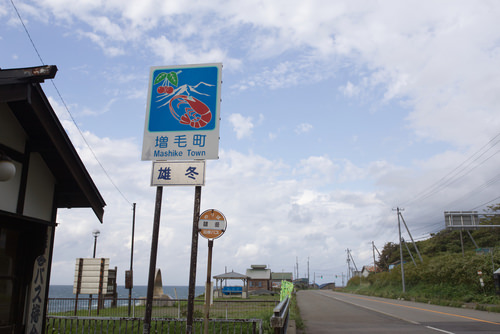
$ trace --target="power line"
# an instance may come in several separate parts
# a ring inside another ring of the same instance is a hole
[[[55,83],[54,80],[50,80],[59,97],[60,98],[65,109],[69,115],[73,123],[77,129],[86,145],[91,152],[94,158],[97,162],[106,176],[113,186],[120,194],[124,200],[132,206],[132,204],[114,182],[98,158],[88,142],[82,132],[70,111]],[[42,65],[46,65],[42,58],[22,18],[16,6],[15,5],[13,0],[10,1],[31,43],[37,55],[40,60]]]
[[[41,56],[28,30],[24,23],[18,10],[13,1],[14,0],[11,0],[11,3],[27,35],[36,53],[42,64],[43,65],[45,65],[44,61],[43,61]]]
[[[473,163],[477,162],[499,143],[500,132],[490,140],[477,151],[448,173],[435,183],[419,193],[411,200],[404,203],[416,203],[435,195],[445,189],[470,173],[475,169],[480,166],[500,152],[498,150],[482,160],[476,165],[472,166]],[[447,205],[450,206],[460,202],[471,195],[469,194],[481,192],[500,181],[500,174],[497,174],[471,191],[452,201]],[[442,227],[438,227],[438,225],[442,226],[442,222],[434,222],[417,228],[418,231],[431,229],[429,233],[433,233],[442,229]],[[470,210],[474,210],[478,208],[500,199],[500,196],[475,207]]]
[[[496,139],[500,137],[500,133],[499,133],[468,158],[451,171],[436,182],[419,193],[412,199],[402,204],[406,206],[410,203],[414,203],[428,198],[436,194],[460,179],[490,159],[500,151],[497,151],[476,165],[467,170],[465,170],[478,160],[500,142],[500,140]],[[488,145],[490,147],[481,153]]]

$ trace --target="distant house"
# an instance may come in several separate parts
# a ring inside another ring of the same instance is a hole
[[[263,290],[271,290],[271,269],[268,269],[266,265],[251,265],[251,268],[246,270],[246,276],[249,276],[248,283],[248,291]]]
[[[308,288],[309,284],[309,279],[307,278],[300,278],[293,280],[293,282],[294,286],[301,289],[305,289]]]
[[[370,276],[369,275],[369,274],[379,272],[381,271],[380,268],[373,266],[363,266],[361,273],[361,276],[366,277]]]
[[[274,289],[280,289],[281,287],[281,282],[283,281],[287,281],[292,282],[293,280],[293,274],[290,272],[280,272],[276,273],[272,272],[271,275],[271,287]]]
[[[389,265],[389,271],[400,265],[401,261],[399,260],[394,262],[390,264]],[[407,261],[403,261],[403,264],[407,263],[405,262]]]

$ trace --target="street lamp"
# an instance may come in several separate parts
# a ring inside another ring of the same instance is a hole
[[[100,231],[96,229],[92,231],[92,235],[94,236],[94,246],[93,253],[93,257],[94,259],[96,255],[96,251],[97,237],[100,235]]]

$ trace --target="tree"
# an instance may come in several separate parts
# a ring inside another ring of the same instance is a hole
[[[382,269],[383,271],[387,271],[389,268],[389,264],[390,264],[398,260],[399,260],[399,245],[398,245],[394,243],[390,242],[385,244],[380,254],[379,259],[376,263],[377,267]]]

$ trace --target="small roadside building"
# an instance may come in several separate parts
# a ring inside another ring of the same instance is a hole
[[[248,298],[248,283],[249,277],[245,275],[233,271],[225,273],[214,276],[212,278],[216,279],[216,283],[214,291],[214,298],[226,297],[227,296],[239,295],[243,298]],[[241,281],[241,285],[235,286],[227,283],[230,281],[235,281]]]
[[[293,273],[289,272],[272,272],[271,275],[271,285],[272,289],[281,289],[281,282],[284,281],[292,282],[293,280]]]
[[[23,333],[37,334],[43,332],[53,252],[57,210],[61,208],[85,207],[93,210],[98,220],[102,223],[105,203],[56,115],[40,85],[44,80],[53,78],[57,70],[56,66],[42,66],[37,67],[14,69],[0,69],[0,333],[18,334]]]
[[[267,269],[267,265],[250,265],[252,267],[246,270],[246,274],[249,278],[249,291],[260,290],[271,290],[271,269]]]
[[[375,273],[380,272],[380,269],[378,267],[372,266],[370,266],[366,265],[368,266],[363,266],[361,273],[361,276],[364,277],[368,277],[371,273]]]

